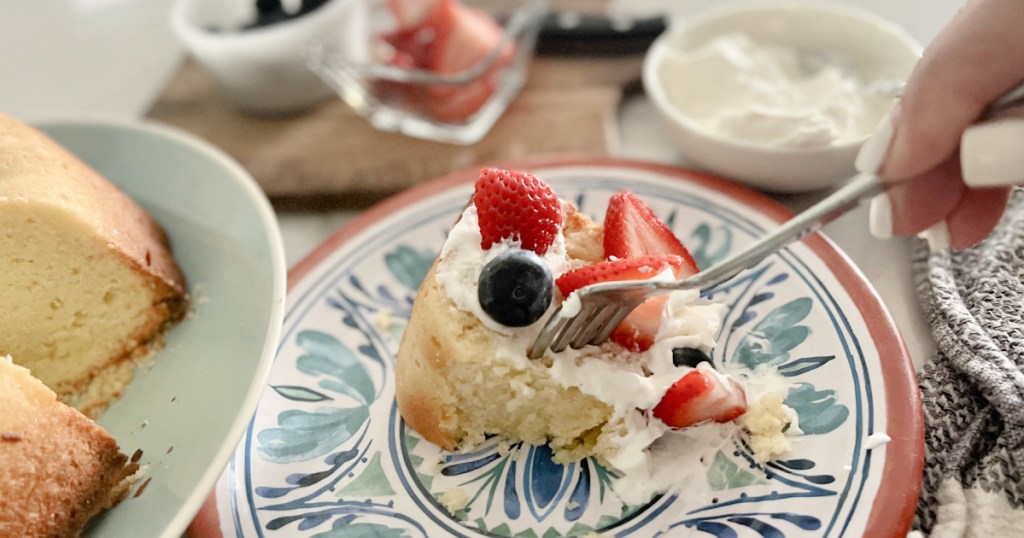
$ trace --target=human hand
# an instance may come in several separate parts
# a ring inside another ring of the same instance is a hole
[[[887,197],[880,197],[872,205],[872,233],[879,234],[913,235],[943,221],[947,224],[951,247],[965,248],[981,241],[998,222],[1005,208],[1010,187],[973,188],[964,183],[959,148],[964,131],[979,119],[987,105],[1024,79],[1024,7],[1019,0],[969,0],[926,49],[910,76],[903,96],[875,135],[864,144],[856,164],[861,171],[879,173],[885,180],[903,183],[890,189]],[[1017,137],[992,141],[1024,147],[1024,120],[1014,126]],[[1006,180],[1024,182],[1024,176]]]

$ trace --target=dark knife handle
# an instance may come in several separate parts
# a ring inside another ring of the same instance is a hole
[[[563,11],[552,11],[545,16],[538,36],[537,49],[538,54],[557,55],[623,55],[644,53],[655,39],[666,29],[666,19],[662,16],[658,16],[629,19],[614,19],[606,16]]]

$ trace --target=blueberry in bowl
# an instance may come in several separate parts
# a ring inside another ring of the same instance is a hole
[[[263,27],[297,18],[307,14],[319,8],[330,0],[302,0],[297,10],[290,10],[286,8],[282,0],[255,0],[256,15],[256,19],[242,28],[244,30]]]

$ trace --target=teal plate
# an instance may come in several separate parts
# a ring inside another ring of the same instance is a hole
[[[491,443],[469,453],[447,454],[406,427],[394,404],[394,358],[415,292],[471,191],[476,171],[467,171],[420,186],[379,206],[336,234],[290,274],[289,302],[277,358],[253,420],[212,497],[191,529],[194,536],[424,537],[447,536],[549,537],[562,536],[712,536],[716,537],[871,536],[906,535],[919,489],[923,451],[923,427],[913,368],[896,329],[877,296],[850,262],[823,236],[813,235],[706,294],[729,307],[713,359],[748,366],[770,364],[794,384],[786,402],[797,411],[804,434],[794,439],[792,450],[767,465],[755,464],[745,436],[740,432],[707,463],[681,452],[677,465],[694,466],[706,482],[693,489],[709,495],[661,495],[639,505],[623,504],[612,491],[615,475],[592,459],[568,465],[555,464],[547,447],[527,447],[507,454]],[[588,215],[602,219],[609,195],[625,187],[644,199],[670,225],[704,268],[751,242],[790,214],[767,198],[724,181],[683,169],[603,158],[554,158],[506,166],[532,170]],[[463,491],[469,502],[454,514],[447,511],[441,497],[455,487]],[[868,435],[885,432],[893,441],[872,450]]]
[[[249,175],[231,159],[202,141],[178,131],[149,124],[87,121],[44,123],[40,128],[139,202],[162,224],[169,236],[175,256],[196,299],[193,314],[166,334],[166,347],[156,354],[151,366],[139,368],[125,393],[98,421],[115,437],[126,454],[142,449],[141,463],[147,466],[146,474],[126,500],[90,525],[85,536],[181,537],[230,457],[250,419],[270,368],[283,317],[286,274],[282,243],[272,207]]]

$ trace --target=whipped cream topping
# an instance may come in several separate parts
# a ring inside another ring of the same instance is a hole
[[[554,353],[549,350],[547,356],[552,362],[550,374],[565,387],[575,387],[623,413],[637,409],[649,409],[658,403],[667,389],[689,369],[673,366],[672,349],[678,347],[693,347],[709,352],[720,329],[725,306],[701,300],[696,290],[670,292],[655,346],[643,353],[630,353],[611,343]],[[436,277],[456,306],[475,315],[487,327],[502,337],[500,344],[495,346],[498,355],[523,369],[529,366],[526,351],[558,305],[553,301],[548,312],[532,325],[522,328],[511,328],[495,322],[483,311],[478,299],[478,279],[483,266],[496,256],[518,246],[517,242],[505,240],[485,251],[481,249],[481,238],[475,206],[471,204],[463,212],[442,249]],[[542,258],[548,265],[555,279],[574,268],[567,255],[564,237],[558,233],[555,241]],[[569,299],[570,311],[575,300]]]
[[[436,273],[436,279],[443,287],[456,306],[475,315],[489,329],[503,335],[511,335],[531,332],[536,336],[544,322],[550,315],[550,311],[539,320],[525,329],[507,327],[492,320],[483,310],[479,303],[478,294],[478,281],[482,268],[492,259],[503,253],[520,246],[519,241],[505,240],[484,251],[481,247],[482,239],[475,205],[469,204],[451,231],[439,255],[441,262]],[[564,237],[557,233],[554,242],[542,258],[551,271],[554,278],[569,270]]]
[[[630,352],[613,343],[547,353],[552,378],[566,388],[574,387],[610,406],[615,418],[622,418],[627,434],[614,439],[618,449],[605,458],[621,475],[613,487],[623,501],[632,504],[646,501],[655,494],[679,487],[691,487],[687,467],[672,464],[682,454],[710,463],[716,452],[738,427],[734,424],[707,424],[679,431],[672,430],[650,412],[672,384],[693,368],[673,365],[672,349],[686,347],[710,351],[721,328],[726,306],[701,299],[698,290],[686,290],[669,293],[656,341],[646,352]],[[481,308],[478,298],[478,280],[481,270],[491,259],[519,245],[514,241],[504,241],[482,251],[476,207],[470,204],[452,229],[442,250],[434,276],[457,308],[471,313],[495,333],[495,354],[514,368],[525,369],[535,366],[526,355],[528,349],[558,305],[556,300],[538,321],[528,327],[512,328],[494,322]],[[555,279],[577,266],[567,256],[564,237],[558,233],[554,243],[542,257]],[[579,309],[579,298],[572,294],[565,301],[564,315]],[[704,363],[698,367],[723,379],[727,376]]]
[[[891,101],[865,93],[851,61],[834,53],[758,43],[744,33],[720,35],[692,51],[672,50],[666,57],[661,72],[667,97],[672,105],[710,134],[761,145],[796,148],[822,147],[859,140],[871,132]]]
[[[865,450],[873,450],[885,445],[891,441],[891,437],[885,432],[876,432],[869,435],[865,440]]]

